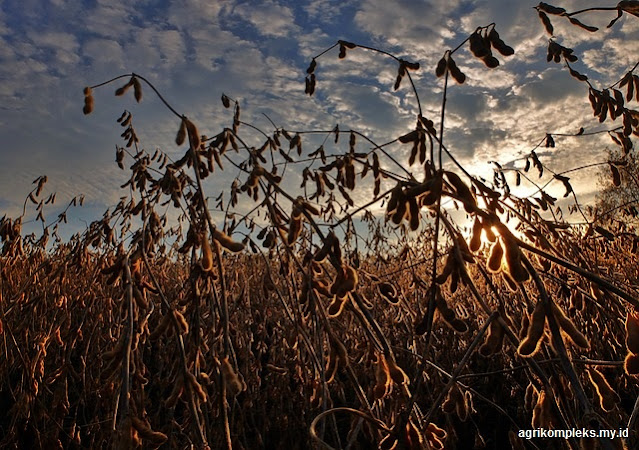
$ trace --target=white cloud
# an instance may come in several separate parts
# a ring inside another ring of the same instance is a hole
[[[258,5],[251,3],[244,3],[239,5],[234,9],[234,13],[251,23],[258,31],[261,34],[268,37],[286,37],[299,29],[295,22],[295,18],[290,8],[281,5],[273,1],[266,1]]]

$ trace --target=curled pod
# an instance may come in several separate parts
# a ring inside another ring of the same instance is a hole
[[[431,448],[436,450],[440,450],[444,448],[444,442],[447,436],[446,431],[435,424],[431,422],[427,426],[425,432],[425,436],[426,440]]]
[[[327,311],[329,318],[334,318],[339,316],[342,312],[346,303],[347,303],[348,297],[342,299],[336,296],[335,296],[332,301],[329,305]]]
[[[392,284],[385,282],[377,284],[378,290],[384,299],[390,303],[394,305],[398,304],[399,302],[396,289]]]

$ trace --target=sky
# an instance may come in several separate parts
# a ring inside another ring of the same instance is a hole
[[[122,1],[4,0],[0,4],[0,215],[18,216],[37,176],[48,176],[43,196],[56,191],[56,204],[44,210],[49,224],[75,195],[85,195],[84,207],[71,209],[62,235],[80,231],[128,193],[119,187],[129,178],[115,164],[115,146],[123,144],[117,119],[125,108],[130,111],[142,146],[152,153],[158,147],[177,160],[184,152],[174,141],[179,122],[145,85],[143,102],[136,104],[131,94],[114,98],[118,83],[94,90],[95,111],[86,117],[82,112],[84,86],[97,84],[118,75],[135,72],[150,80],[173,107],[193,120],[203,134],[214,135],[232,123],[232,114],[219,100],[223,93],[241,103],[242,119],[272,134],[272,123],[289,130],[330,130],[338,123],[341,130],[356,129],[381,144],[409,131],[415,124],[416,102],[406,82],[396,93],[392,87],[398,67],[392,60],[360,49],[349,50],[346,60],[339,60],[337,48],[318,59],[316,93],[312,98],[304,94],[304,75],[311,58],[340,39],[385,50],[401,58],[421,63],[421,70],[412,73],[425,113],[438,127],[442,95],[442,79],[435,78],[435,66],[446,50],[455,47],[478,27],[494,22],[503,40],[515,49],[513,57],[499,57],[500,67],[489,70],[465,48],[454,55],[458,65],[468,76],[465,85],[452,83],[448,92],[444,139],[453,154],[472,173],[491,179],[494,160],[506,167],[521,167],[523,157],[549,133],[575,133],[582,125],[588,132],[612,127],[594,120],[587,98],[587,87],[570,76],[562,64],[545,62],[548,38],[530,1],[398,0],[235,1]],[[601,27],[598,33],[588,33],[554,16],[556,41],[575,50],[580,60],[573,66],[599,87],[617,82],[639,58],[639,18],[624,15],[611,30],[604,28],[615,12],[581,14],[580,21]],[[556,137],[556,148],[536,150],[543,162],[557,172],[588,163],[606,161],[606,148],[615,146],[606,134],[586,138]],[[581,201],[591,202],[597,189],[595,171],[569,173]],[[207,180],[206,191],[212,198],[228,187],[235,173],[218,173]],[[615,6],[617,2],[572,0],[553,3],[570,11],[591,6]],[[407,163],[409,146],[397,145],[389,149],[398,160]],[[355,204],[362,204],[371,198],[370,188],[355,193]],[[548,190],[557,197],[564,195],[561,183],[550,184]],[[25,220],[36,217],[30,205]]]

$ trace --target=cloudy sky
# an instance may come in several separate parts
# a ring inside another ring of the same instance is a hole
[[[19,216],[34,179],[45,174],[49,179],[44,193],[58,192],[56,205],[47,210],[49,223],[74,195],[85,194],[85,207],[70,212],[67,230],[76,232],[119,201],[127,174],[115,165],[115,144],[122,144],[117,119],[125,108],[131,111],[142,146],[151,151],[158,147],[178,159],[184,152],[173,143],[179,122],[145,86],[143,100],[138,106],[130,95],[118,99],[112,95],[118,84],[95,90],[95,113],[82,115],[83,86],[96,84],[121,74],[135,72],[147,77],[176,109],[196,121],[202,133],[213,136],[231,123],[230,113],[220,103],[222,92],[242,103],[242,119],[270,133],[273,129],[265,115],[287,130],[331,129],[338,123],[341,129],[359,129],[377,142],[385,142],[412,129],[417,106],[406,82],[397,93],[392,88],[398,67],[391,60],[359,49],[350,50],[345,60],[338,60],[336,48],[318,60],[316,96],[304,95],[304,75],[311,58],[340,39],[386,50],[404,59],[421,63],[422,70],[412,73],[426,116],[439,123],[443,80],[435,78],[434,69],[445,50],[456,47],[474,28],[494,22],[503,40],[515,49],[515,56],[499,58],[502,65],[491,71],[471,56],[467,48],[457,52],[455,59],[468,78],[464,85],[452,85],[449,91],[445,138],[451,151],[471,172],[490,178],[493,160],[510,165],[537,145],[546,133],[575,133],[582,125],[588,132],[613,127],[610,123],[602,125],[592,118],[585,85],[570,77],[563,65],[545,62],[548,37],[540,23],[532,1],[482,0],[369,0],[263,1],[158,0],[127,1],[3,0],[0,7],[0,215]],[[553,18],[558,43],[574,49],[580,60],[573,66],[601,88],[617,81],[639,58],[639,18],[624,15],[611,30],[604,27],[616,14],[607,12],[578,16],[582,21],[602,28],[596,34],[583,31],[558,18]],[[612,141],[605,135],[579,139],[556,137],[556,148],[537,150],[543,162],[558,172],[589,162],[604,161]],[[581,200],[590,200],[596,188],[593,172],[570,173]],[[614,6],[617,2],[572,0],[554,3],[570,11],[591,6]],[[235,174],[207,179],[211,197],[217,195]],[[389,150],[402,162],[407,162],[409,147],[396,145]],[[355,203],[367,201],[371,194],[361,193]],[[548,189],[561,197],[562,184]]]

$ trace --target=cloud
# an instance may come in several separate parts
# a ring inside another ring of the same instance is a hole
[[[291,9],[281,5],[274,1],[267,1],[259,4],[242,3],[234,9],[234,13],[254,26],[261,35],[268,37],[286,37],[300,29],[295,24],[295,18]]]
[[[548,133],[573,133],[582,125],[591,131],[603,128],[590,113],[586,85],[570,77],[563,65],[544,61],[548,39],[533,8],[538,3],[497,0],[454,1],[318,0],[302,4],[273,0],[267,2],[191,0],[126,2],[102,0],[79,4],[62,1],[46,6],[35,0],[5,2],[0,8],[0,114],[4,148],[0,149],[0,202],[18,206],[33,179],[46,170],[51,185],[68,197],[84,191],[94,204],[109,204],[119,197],[124,174],[113,163],[114,146],[121,143],[120,128],[113,120],[126,108],[133,112],[136,129],[146,148],[160,147],[174,157],[185,152],[173,143],[179,121],[145,85],[143,102],[137,105],[130,94],[121,99],[113,99],[114,84],[95,90],[96,111],[89,117],[82,116],[82,87],[133,71],[147,77],[178,111],[195,120],[203,133],[215,134],[231,123],[233,113],[220,105],[222,92],[241,102],[242,120],[255,124],[269,134],[274,130],[262,113],[288,130],[350,128],[364,132],[381,143],[414,128],[417,103],[406,78],[398,91],[392,91],[398,66],[392,58],[362,49],[349,50],[346,60],[339,60],[335,49],[318,59],[316,96],[304,96],[304,72],[311,58],[340,39],[377,47],[421,64],[421,70],[411,73],[425,114],[438,125],[444,80],[435,78],[434,67],[446,50],[457,47],[474,28],[494,22],[502,38],[517,51],[513,57],[499,57],[500,67],[492,71],[471,55],[466,44],[453,56],[468,78],[462,87],[451,81],[448,92],[445,141],[448,148],[477,174],[491,175],[490,159],[507,163],[528,153]],[[627,16],[611,29],[604,29],[614,14],[585,14],[582,21],[603,27],[593,35],[571,25],[562,17],[553,17],[558,42],[574,49],[579,58],[574,68],[588,75],[596,87],[615,83],[636,61],[639,21]],[[557,137],[557,148],[543,155],[544,161],[561,171],[575,164],[574,155],[585,161],[596,160],[610,140],[604,134],[586,140]],[[207,181],[207,189],[218,191],[238,173],[230,168]],[[564,2],[571,11],[601,2],[572,0]],[[410,147],[397,145],[391,150],[405,164]],[[320,144],[325,134],[304,140],[306,151]],[[575,184],[590,192],[597,187],[574,174]],[[261,145],[264,136],[251,132],[248,145]],[[342,152],[344,142],[330,148]],[[361,138],[357,146],[370,148]],[[355,199],[365,202],[369,193]]]

